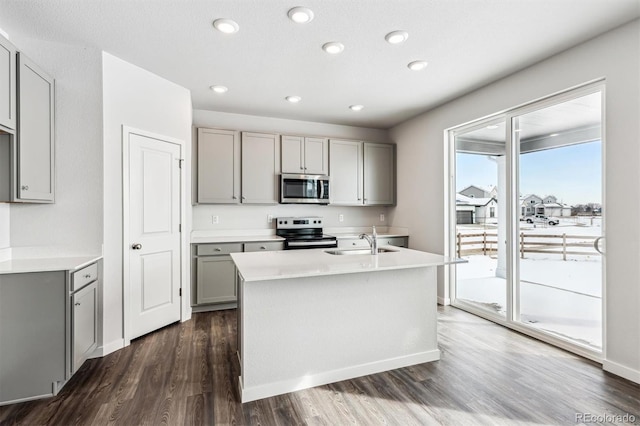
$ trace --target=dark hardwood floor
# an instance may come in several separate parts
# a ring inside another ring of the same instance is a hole
[[[602,371],[599,365],[451,307],[439,309],[439,344],[443,357],[438,361],[323,386],[244,404],[239,403],[237,393],[236,323],[234,310],[194,314],[191,321],[172,325],[136,340],[128,347],[100,359],[89,360],[55,398],[0,407],[0,424],[51,425],[95,424],[150,425],[202,424],[207,425],[427,425],[432,424],[453,425],[576,424],[577,412],[598,416],[635,415],[635,423],[640,425],[640,386]],[[599,423],[612,424],[623,420],[610,417]]]

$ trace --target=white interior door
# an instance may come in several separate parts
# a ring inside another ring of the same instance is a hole
[[[180,145],[161,139],[130,132],[125,135],[129,143],[129,176],[128,213],[125,209],[125,222],[128,218],[128,241],[125,240],[125,250],[128,250],[129,269],[129,293],[128,338],[132,339],[155,330],[180,319],[181,257],[180,229],[181,171],[180,165],[181,151]]]

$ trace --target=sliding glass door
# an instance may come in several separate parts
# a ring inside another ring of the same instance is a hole
[[[455,195],[455,256],[464,259],[468,262],[457,267],[456,298],[492,315],[505,317],[507,304],[507,262],[505,238],[506,224],[505,198],[504,184],[506,180],[506,127],[503,119],[480,124],[480,125],[455,135],[456,190]]]
[[[602,234],[602,163],[601,120],[601,93],[596,92],[514,117],[514,139],[519,148],[519,186],[521,195],[518,201],[520,211],[519,230],[519,319],[522,323],[543,331],[598,349],[602,349],[602,257],[593,244]]]
[[[601,243],[603,233],[602,86],[592,85],[510,111],[499,116],[450,131],[450,217],[449,254],[467,260],[451,271],[452,303],[456,306],[580,353],[597,354],[602,350],[603,258]]]

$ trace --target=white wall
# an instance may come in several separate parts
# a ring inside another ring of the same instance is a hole
[[[442,253],[444,249],[445,229],[444,209],[432,207],[442,204],[444,199],[445,129],[505,110],[595,79],[606,78],[605,171],[605,223],[607,239],[606,278],[606,358],[603,368],[640,382],[640,254],[640,198],[628,191],[640,184],[640,50],[640,20],[631,23],[564,52],[392,128],[389,134],[398,145],[398,206],[390,212],[392,224],[409,228],[413,248]],[[426,182],[422,196],[415,197],[415,182]],[[448,289],[439,278],[439,297],[448,298]]]
[[[123,230],[122,191],[122,125],[185,141],[185,171],[186,187],[190,189],[190,162],[191,138],[192,108],[190,91],[109,54],[103,52],[104,130],[104,270],[103,301],[104,305],[103,330],[103,353],[109,353],[122,347],[123,339],[123,279],[123,247],[122,234]],[[190,191],[186,191],[188,211],[183,221],[183,234],[188,240],[191,213],[190,208]],[[189,283],[188,255],[183,260],[183,283]],[[185,294],[182,299],[188,306],[189,295]],[[190,286],[184,284],[183,289],[189,290]],[[188,254],[188,246],[184,252]]]
[[[55,168],[56,190],[54,204],[12,204],[10,208],[11,214],[11,244],[15,255],[18,249],[34,255],[43,254],[80,254],[89,255],[101,253],[102,235],[102,89],[101,81],[102,69],[101,52],[96,49],[35,39],[18,34],[11,34],[13,43],[43,69],[55,78],[56,101],[55,106],[56,120],[55,137]]]
[[[268,229],[275,227],[275,222],[269,224],[266,217],[270,214],[275,217],[288,216],[317,215],[325,218],[325,227],[352,226],[388,225],[387,213],[388,207],[347,207],[296,205],[247,206],[241,205],[198,205],[193,207],[193,229],[198,230]],[[390,142],[388,132],[384,130],[304,121],[217,112],[201,110],[193,110],[194,127],[209,127],[245,131],[268,132],[283,134],[318,136],[360,140],[372,142]],[[219,224],[212,224],[212,215],[219,215]],[[380,213],[385,213],[385,221],[381,222],[379,218]],[[341,213],[345,221],[339,222],[338,217]]]

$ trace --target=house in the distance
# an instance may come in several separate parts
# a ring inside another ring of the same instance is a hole
[[[562,217],[571,216],[571,206],[557,201],[557,197],[548,194],[546,197],[542,198],[534,194],[530,194],[520,198],[520,213],[522,217],[526,217],[536,215],[544,215],[550,217]]]
[[[489,188],[484,188],[473,185],[471,185],[456,194],[456,220],[457,224],[478,224],[497,223],[498,210],[497,207],[497,190],[495,187]]]

